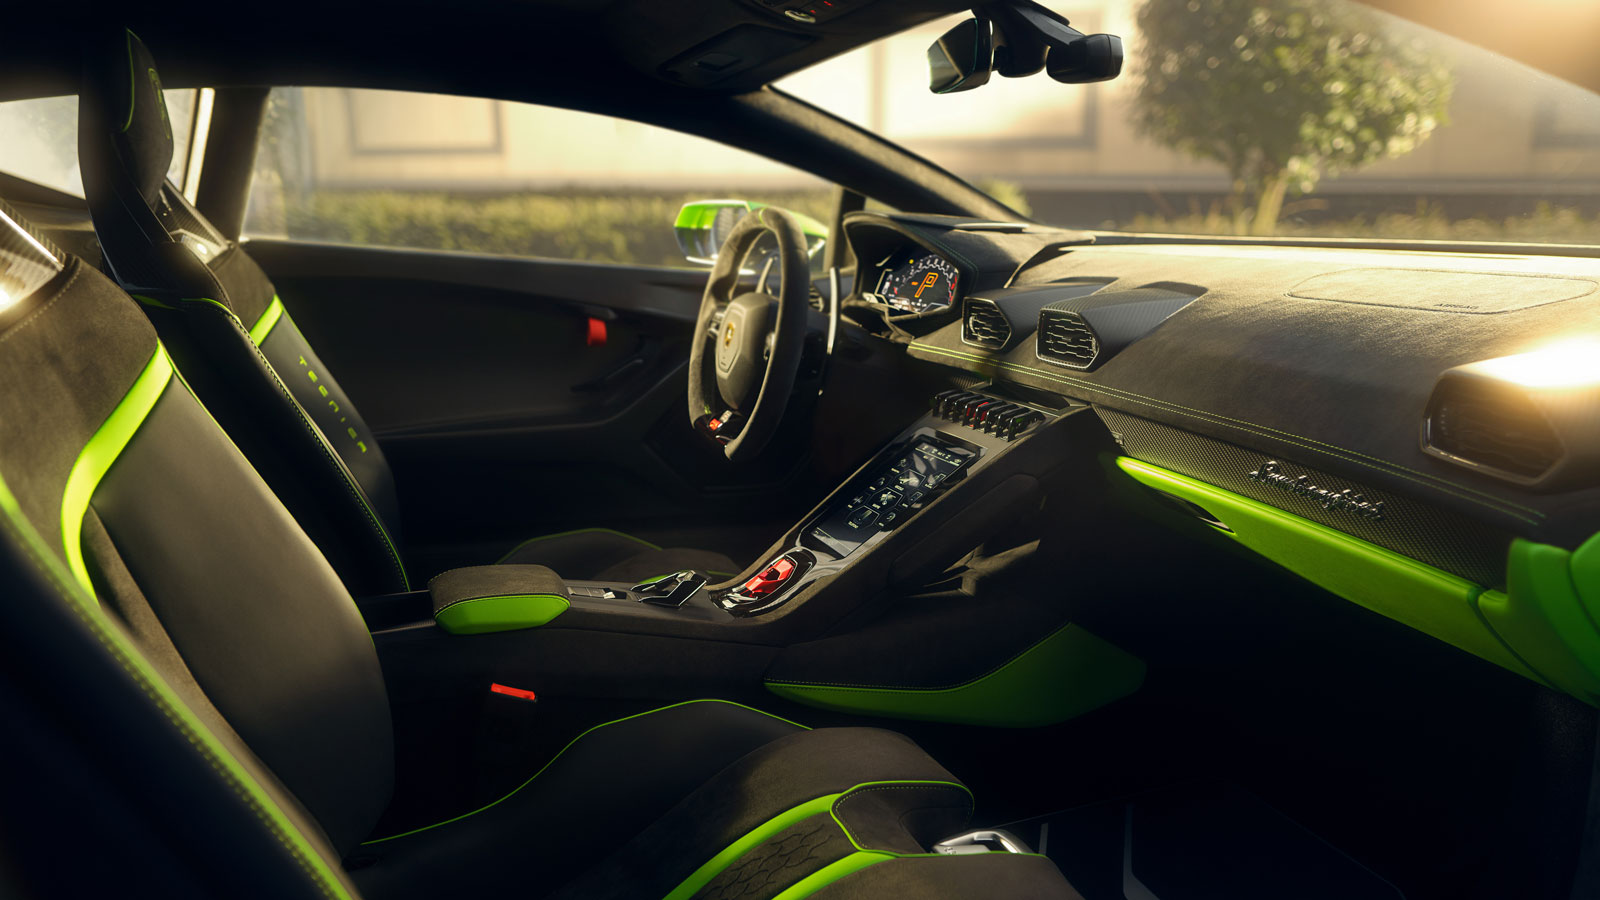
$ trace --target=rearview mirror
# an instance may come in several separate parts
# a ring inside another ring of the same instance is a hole
[[[995,72],[1004,77],[1026,77],[1045,69],[1053,80],[1074,85],[1111,80],[1120,74],[1123,62],[1123,49],[1120,37],[1108,34],[1085,34],[1072,27],[1066,18],[1033,0],[993,0],[976,9],[978,16],[959,23],[928,48],[931,91],[941,94],[969,90],[985,84]]]
[[[1058,82],[1075,84],[1101,82],[1113,79],[1120,73],[1123,62],[1123,49],[1120,37],[1108,34],[1090,34],[1064,44],[1050,47],[1045,65],[1049,77]]]
[[[957,24],[929,46],[927,53],[930,77],[930,90],[937,94],[958,92],[972,89],[987,83],[994,65],[994,44],[992,23],[986,18],[972,18]]]
[[[727,236],[746,213],[763,208],[769,204],[737,199],[692,201],[680,209],[674,224],[675,235],[681,251],[689,262],[699,265],[713,265]],[[828,228],[814,218],[789,210],[799,222],[806,238],[808,255],[814,262],[819,259],[828,237]]]

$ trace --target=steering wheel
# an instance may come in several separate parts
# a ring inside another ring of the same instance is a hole
[[[806,337],[810,281],[805,239],[799,222],[789,213],[769,206],[747,213],[731,230],[720,249],[701,302],[689,359],[688,409],[692,427],[718,441],[730,461],[755,457],[772,439],[787,408],[799,370]],[[778,295],[765,292],[765,277],[755,291],[733,295],[752,249],[768,234],[777,242]],[[708,361],[706,343],[715,347]]]

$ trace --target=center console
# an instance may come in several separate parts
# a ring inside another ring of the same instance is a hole
[[[781,607],[808,584],[847,567],[853,558],[890,539],[900,527],[946,495],[1005,449],[1066,408],[1057,400],[1044,401],[973,390],[949,390],[934,396],[928,415],[910,427],[831,496],[798,527],[797,539],[743,582],[712,592],[715,604],[738,617],[760,616]]]
[[[927,412],[900,433],[735,579],[718,584],[696,572],[679,572],[635,584],[566,580],[558,592],[567,604],[539,630],[575,628],[665,637],[784,643],[823,633],[836,621],[892,586],[925,583],[1006,524],[1027,504],[1037,504],[1043,474],[1065,463],[1077,444],[1066,421],[1087,407],[1018,386],[990,386],[945,391],[934,397]],[[397,598],[362,605],[376,631],[392,624],[424,625],[419,603]],[[510,576],[506,566],[485,568],[499,582]],[[515,595],[514,585],[501,586],[503,595]]]

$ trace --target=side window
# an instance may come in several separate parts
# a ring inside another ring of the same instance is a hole
[[[733,197],[786,207],[826,222],[831,201],[830,186],[822,180],[754,154],[691,135],[606,116],[483,98],[386,91],[328,88],[277,88],[272,91],[260,141],[244,233],[257,237],[613,263],[688,267],[672,232],[677,211],[688,201]]]
[[[0,144],[0,171],[78,197],[83,197],[82,181],[78,166],[77,143],[78,108],[76,95],[0,102],[0,134],[6,137]],[[198,113],[208,115],[209,105],[198,100],[201,91],[194,89],[164,90],[176,147],[167,177],[181,189],[187,188],[185,180],[190,173],[187,165]]]

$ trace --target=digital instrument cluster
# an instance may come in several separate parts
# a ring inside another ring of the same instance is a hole
[[[881,301],[894,309],[909,313],[922,313],[949,307],[955,302],[961,274],[952,263],[939,255],[912,244],[908,244],[878,263],[879,277],[875,292]]]

